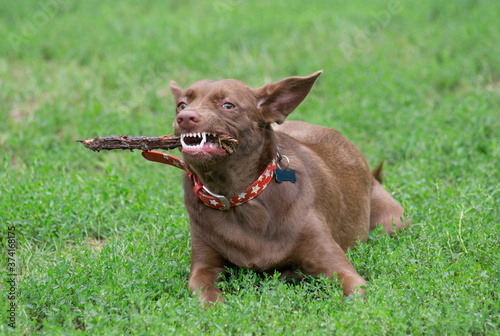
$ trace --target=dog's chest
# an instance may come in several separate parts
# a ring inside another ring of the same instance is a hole
[[[253,204],[228,213],[211,210],[198,212],[199,216],[191,216],[191,230],[225,258],[232,263],[241,267],[263,271],[280,266],[289,254],[292,248],[289,243],[294,240],[287,236],[285,228],[279,226],[275,219],[270,217],[266,209],[258,204]]]

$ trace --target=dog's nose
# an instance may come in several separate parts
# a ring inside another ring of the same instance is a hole
[[[176,120],[179,127],[189,132],[194,129],[194,128],[201,120],[201,118],[199,114],[194,111],[188,110],[183,110],[177,115]]]

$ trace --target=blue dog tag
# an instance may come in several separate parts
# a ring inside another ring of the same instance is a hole
[[[289,181],[293,183],[297,182],[296,181],[296,178],[295,171],[291,169],[284,169],[276,168],[274,174],[275,172],[275,177],[277,182],[280,183],[284,181]]]

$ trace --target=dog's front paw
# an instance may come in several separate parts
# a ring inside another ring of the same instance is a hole
[[[343,292],[345,296],[349,296],[358,294],[362,296],[366,295],[366,281],[360,276],[356,274],[343,274],[338,276],[342,281],[342,286]]]
[[[209,308],[213,306],[218,303],[224,303],[223,296],[222,298],[222,293],[219,289],[214,286],[208,286],[204,288],[199,290],[195,293],[197,297],[198,297],[204,308]]]

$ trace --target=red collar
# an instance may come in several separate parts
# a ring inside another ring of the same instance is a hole
[[[257,180],[244,192],[228,199],[225,196],[216,194],[207,189],[193,173],[187,170],[184,161],[176,157],[163,152],[151,151],[143,151],[142,156],[147,160],[171,165],[187,171],[189,177],[194,183],[194,192],[197,198],[206,205],[212,208],[220,210],[228,210],[232,207],[240,205],[254,198],[262,192],[268,185],[272,179],[276,166],[276,158],[271,162]]]

